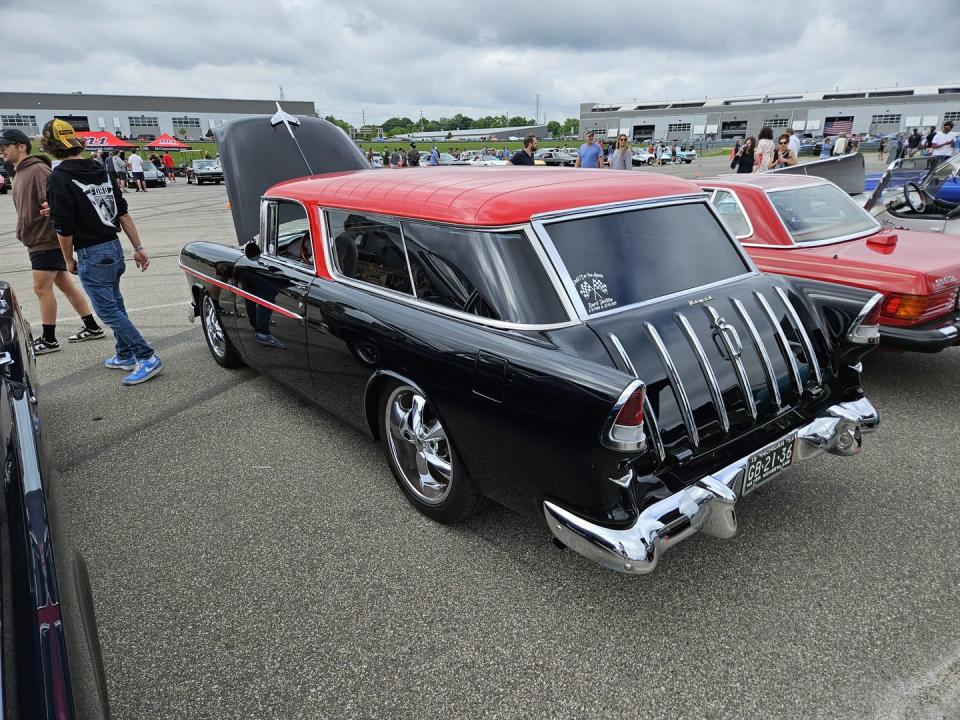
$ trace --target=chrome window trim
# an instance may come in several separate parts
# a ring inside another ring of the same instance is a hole
[[[523,324],[484,318],[421,300],[412,295],[408,295],[375,285],[347,277],[340,273],[334,262],[326,212],[351,212],[345,209],[317,206],[325,259],[328,270],[334,282],[365,291],[423,310],[476,324],[504,330],[525,331],[547,331],[570,327],[581,324],[579,320],[568,314],[568,320],[559,323],[545,324]],[[524,224],[495,228],[504,231],[515,231],[525,229]],[[367,217],[416,220],[413,218],[402,218],[374,213],[369,213]],[[435,224],[451,227],[478,229],[472,226],[451,225],[447,223],[436,222]],[[492,227],[483,231],[493,231]],[[549,268],[545,267],[545,272],[549,273]]]
[[[736,239],[741,242],[743,238],[752,237],[755,232],[749,216],[746,212],[738,195],[735,191],[729,188],[719,187],[706,188],[705,186],[704,190],[711,190],[712,193],[708,201],[713,204],[716,198],[717,193],[724,192],[729,193],[733,198],[741,214],[746,222],[749,232],[744,235],[735,235]]]
[[[310,223],[310,212],[304,203],[290,198],[280,197],[262,196],[261,201],[261,235],[259,244],[263,255],[273,260],[300,270],[306,270],[316,275],[317,269],[316,258],[311,257],[311,264],[301,263],[289,258],[283,258],[268,251],[269,241],[269,232],[275,231],[279,234],[278,210],[277,205],[281,202],[295,203],[304,209],[308,232],[310,235],[311,247],[314,239]],[[264,227],[264,216],[263,205],[267,205],[268,209],[266,215],[267,227]],[[273,208],[272,218],[268,208],[272,204]]]
[[[704,192],[692,195],[615,203],[597,206],[593,209],[582,208],[560,213],[541,214],[531,218],[531,226],[553,265],[579,319],[584,322],[588,320],[647,306],[712,289],[758,275],[759,271],[750,257],[720,218]],[[572,278],[553,243],[546,226],[554,222],[598,216],[630,210],[638,210],[697,203],[703,204],[714,217],[736,252],[748,269],[746,273],[631,304],[589,314],[573,283]]]

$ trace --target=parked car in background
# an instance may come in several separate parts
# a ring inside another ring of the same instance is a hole
[[[857,364],[877,340],[875,293],[854,288],[760,274],[696,186],[683,179],[640,173],[586,173],[567,168],[542,173],[493,168],[418,169],[389,173],[374,171],[343,133],[322,119],[286,117],[292,134],[276,132],[265,117],[238,118],[216,128],[239,245],[192,241],[180,253],[188,292],[214,361],[228,369],[247,363],[376,438],[400,489],[417,510],[439,522],[456,522],[476,511],[487,498],[544,519],[557,541],[607,567],[626,573],[650,573],[664,551],[695,532],[726,539],[737,532],[736,503],[787,467],[825,452],[853,456],[880,418],[863,393]]]
[[[466,160],[459,160],[451,154],[446,152],[440,152],[439,154],[438,165],[443,166],[447,166],[466,165],[470,162]],[[429,153],[425,157],[421,156],[421,166],[429,166]]]
[[[548,150],[538,150],[535,154],[535,160],[541,160],[545,166],[562,167],[572,167],[575,165],[577,158],[575,154],[573,155],[556,150],[546,149]]]
[[[192,160],[187,172],[187,183],[194,183],[198,186],[205,183],[221,183],[224,179],[223,169],[219,160],[205,159]]]
[[[682,163],[690,164],[698,157],[696,151],[691,149],[687,150],[680,149],[675,153],[673,152],[673,148],[668,146],[664,151],[662,157],[662,162],[667,163],[679,164]]]
[[[656,158],[655,154],[648,151],[646,147],[641,148],[633,148],[633,156],[632,161],[634,166],[648,165],[652,165],[656,162]]]
[[[838,187],[823,179],[793,175],[759,174],[697,179],[697,184],[710,193],[713,204],[762,271],[859,287],[881,294],[880,313],[880,345],[893,349],[934,353],[960,343],[960,236],[889,228],[881,225]]]
[[[0,596],[2,603],[0,670],[0,717],[7,719],[58,719],[87,718],[105,720],[109,717],[108,698],[87,566],[80,551],[81,528],[66,515],[73,504],[55,478],[55,456],[48,446],[47,429],[41,420],[44,412],[29,326],[23,317],[10,284],[0,281],[0,464],[4,469],[3,500],[0,506]]]
[[[144,181],[147,187],[166,187],[167,179],[164,173],[156,168],[154,164],[147,160],[143,160],[142,169],[143,167]],[[131,187],[135,187],[135,180],[131,171],[127,171],[127,180]]]
[[[960,152],[947,159],[923,158],[909,158],[894,161],[876,182],[872,192],[864,202],[864,206],[879,222],[899,227],[960,235]]]
[[[486,155],[480,154],[469,158],[468,161],[469,165],[475,167],[482,167],[503,166],[511,164],[506,160],[502,160],[496,156],[492,155]]]

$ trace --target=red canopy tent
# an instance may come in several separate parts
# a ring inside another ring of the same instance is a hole
[[[76,136],[84,142],[87,150],[106,149],[129,149],[137,146],[119,139],[112,133],[105,131],[86,131],[84,132],[76,132]]]
[[[168,134],[164,133],[146,146],[146,150],[185,150],[192,149],[190,145],[185,144]]]

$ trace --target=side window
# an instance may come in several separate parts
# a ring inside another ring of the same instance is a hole
[[[313,267],[313,249],[307,213],[304,207],[298,203],[290,201],[267,201],[266,224],[266,235],[263,251],[267,255]]]
[[[326,211],[328,230],[335,267],[342,275],[405,294],[413,294],[399,223],[385,218],[338,211]]]
[[[543,324],[562,322],[568,318],[560,300],[526,234],[521,231],[490,232],[414,222],[403,222],[403,231],[417,298],[481,317],[516,323]]]
[[[748,222],[735,198],[730,191],[718,189],[714,194],[711,202],[717,210],[719,214],[737,237],[740,238],[749,236],[751,232]]]

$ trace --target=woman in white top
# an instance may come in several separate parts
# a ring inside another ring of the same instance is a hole
[[[617,143],[617,147],[610,153],[608,164],[611,169],[626,170],[630,170],[634,167],[632,161],[633,155],[633,151],[628,145],[627,135],[620,133]]]
[[[756,160],[754,166],[753,172],[762,172],[769,169],[774,159],[774,152],[776,148],[773,139],[773,132],[771,128],[767,127],[763,127],[758,134],[758,141],[755,156]]]

